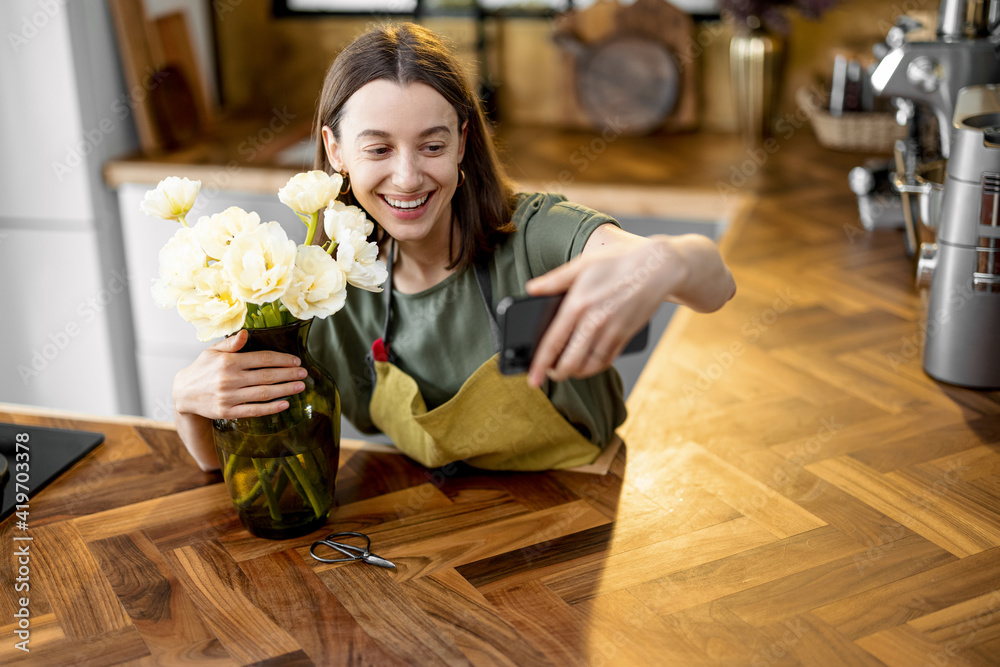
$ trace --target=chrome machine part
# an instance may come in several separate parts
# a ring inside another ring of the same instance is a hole
[[[952,384],[979,389],[1000,388],[1000,347],[997,343],[997,334],[1000,330],[1000,84],[967,87],[959,94],[954,115],[953,154],[949,160],[940,225],[937,236],[937,252],[929,302],[923,365],[930,377]]]
[[[897,109],[896,116],[896,121],[899,126],[906,126],[914,118],[916,111],[913,101],[902,97],[894,97],[893,102]]]
[[[900,196],[893,188],[892,183],[893,177],[892,164],[870,159],[864,166],[855,167],[848,175],[848,183],[851,190],[857,197],[860,217],[863,227],[869,231],[881,228],[897,228],[903,225],[904,219]]]
[[[994,45],[987,40],[966,40],[954,42],[908,42],[889,52],[880,62],[872,74],[873,89],[876,95],[889,95],[902,97],[925,103],[932,108],[941,130],[942,157],[948,157],[951,147],[949,128],[954,111],[954,102],[960,89],[966,86],[1000,81],[1000,61],[994,55]]]
[[[947,158],[951,151],[951,123],[959,90],[967,86],[1000,82],[1000,59],[994,56],[995,36],[990,35],[1000,22],[1000,0],[941,0],[936,41],[907,41],[906,35],[918,24],[911,18],[901,16],[886,38],[886,45],[891,49],[880,59],[871,76],[873,90],[876,95],[901,97],[926,104],[933,110],[940,131],[941,157]]]
[[[894,153],[895,171],[893,181],[896,192],[900,193],[901,207],[903,218],[904,236],[906,253],[907,257],[914,257],[920,244],[918,219],[919,212],[915,200],[909,197],[914,188],[919,187],[915,179],[917,147],[912,139],[897,140],[894,145]]]
[[[907,81],[917,89],[924,93],[933,93],[939,88],[944,78],[944,69],[938,61],[928,56],[918,56],[911,61],[907,67],[906,74]]]
[[[919,288],[925,288],[931,285],[933,274],[936,268],[937,262],[937,245],[933,243],[922,243],[919,248],[916,273],[915,285]]]
[[[933,162],[920,165],[914,170],[914,176],[915,184],[907,184],[898,173],[895,175],[894,186],[899,193],[916,194],[918,198],[919,222],[929,229],[936,230],[939,225],[943,201],[944,185],[946,178],[946,160],[939,160]]]
[[[857,195],[865,195],[871,192],[875,185],[875,177],[871,168],[859,166],[854,168],[849,172],[848,179],[850,189]]]
[[[937,36],[943,41],[948,41],[979,38],[987,35],[989,24],[989,14],[993,4],[985,0],[942,0],[939,6]]]
[[[947,172],[947,160],[939,160],[921,165],[916,168],[915,179],[925,190],[918,196],[919,202],[920,221],[923,225],[932,230],[936,230],[939,226],[943,202],[944,188]]]

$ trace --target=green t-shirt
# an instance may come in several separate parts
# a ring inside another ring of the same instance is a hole
[[[397,366],[415,380],[429,410],[449,400],[472,373],[495,354],[488,316],[472,269],[453,273],[438,284],[416,294],[393,293],[390,347]],[[516,228],[496,250],[489,266],[493,290],[493,307],[506,296],[523,296],[527,280],[560,266],[581,253],[591,233],[602,224],[618,223],[608,216],[566,201],[560,194],[519,194],[513,220]],[[345,308],[329,318],[313,322],[309,342],[311,352],[335,377],[341,396],[343,414],[362,432],[377,433],[368,414],[373,382],[365,358],[374,340],[380,337],[385,319],[384,295],[349,287]],[[562,415],[588,439],[603,448],[626,417],[621,379],[613,368],[591,378],[546,384],[549,398]],[[490,407],[484,406],[484,417]]]

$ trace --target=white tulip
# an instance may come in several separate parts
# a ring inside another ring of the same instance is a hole
[[[378,259],[378,244],[368,242],[367,237],[360,232],[350,231],[339,242],[337,246],[337,262],[345,273],[348,282],[356,287],[374,292],[382,292],[381,286],[387,278],[387,272],[385,264]]]
[[[342,177],[338,174],[330,175],[323,171],[316,170],[297,174],[292,177],[283,188],[278,191],[279,200],[301,215],[308,216],[324,208],[338,196],[342,181]]]
[[[150,190],[145,193],[144,199],[140,204],[141,209],[146,215],[167,220],[182,221],[184,217],[192,207],[201,187],[201,181],[191,181],[187,178],[169,177],[160,182],[154,190]]]
[[[209,216],[202,216],[193,229],[202,247],[210,258],[214,260],[221,260],[233,238],[241,232],[259,225],[260,219],[257,213],[253,212],[248,213],[239,207],[233,206],[220,213]]]
[[[235,236],[221,262],[232,283],[234,292],[242,300],[257,305],[272,302],[281,297],[291,281],[296,252],[296,243],[289,239],[278,222],[268,222],[244,231]]]
[[[193,275],[197,270],[206,266],[208,259],[191,228],[184,227],[177,229],[172,237],[159,252],[159,278],[155,280],[152,288],[154,300],[159,307],[167,309],[176,306],[179,298],[185,293],[194,289]]]
[[[366,238],[372,233],[374,226],[372,221],[368,219],[364,211],[358,207],[346,205],[339,201],[333,201],[324,212],[324,230],[328,238],[335,243],[339,243],[340,239],[346,236],[348,232],[355,231],[362,234]]]
[[[184,319],[196,325],[198,340],[207,341],[236,332],[245,325],[251,306],[272,305],[262,311],[268,323],[293,317],[300,320],[328,317],[345,307],[348,284],[377,293],[387,278],[386,264],[378,260],[378,246],[367,241],[375,226],[362,209],[336,201],[344,178],[317,170],[294,175],[278,193],[279,199],[309,224],[307,243],[297,248],[278,222],[261,223],[259,215],[234,206],[214,215],[200,217],[196,225],[188,226],[186,219],[200,190],[201,182],[171,176],[146,193],[140,207],[149,216],[180,221],[183,225],[159,251],[159,276],[151,287],[155,303],[162,308],[176,307]],[[324,212],[324,228],[337,250],[334,256],[317,245],[312,245],[320,211]]]
[[[340,310],[344,306],[346,299],[346,277],[337,262],[319,246],[309,245],[300,245],[297,249],[293,278],[288,288],[282,296],[281,301],[290,313],[298,319],[325,318]]]
[[[247,304],[235,295],[221,265],[217,263],[197,270],[193,277],[194,289],[183,294],[178,302],[178,311],[184,319],[195,325],[198,339],[204,342],[230,334],[242,328],[247,312]]]

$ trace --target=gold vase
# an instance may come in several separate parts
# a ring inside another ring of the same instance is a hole
[[[242,351],[271,350],[297,355],[308,372],[304,391],[287,397],[289,408],[276,414],[260,417],[213,421],[215,442],[225,481],[240,519],[249,532],[256,536],[271,539],[286,539],[309,533],[325,525],[332,507],[339,456],[341,407],[338,391],[332,377],[307,351],[306,342],[312,319],[279,327],[248,330],[249,338]]]
[[[785,39],[760,25],[756,28],[744,27],[738,28],[732,39],[730,47],[730,63],[733,94],[740,133],[748,144],[757,145],[772,135],[779,100],[784,65]]]

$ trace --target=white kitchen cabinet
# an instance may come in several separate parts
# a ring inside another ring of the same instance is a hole
[[[0,146],[4,147],[0,171],[0,277],[4,286],[3,314],[0,329],[0,400],[101,414],[137,413],[139,408],[129,303],[116,200],[100,177],[105,159],[133,150],[137,144],[106,4],[100,0],[5,0],[0,6],[0,30],[5,42],[0,68]]]

